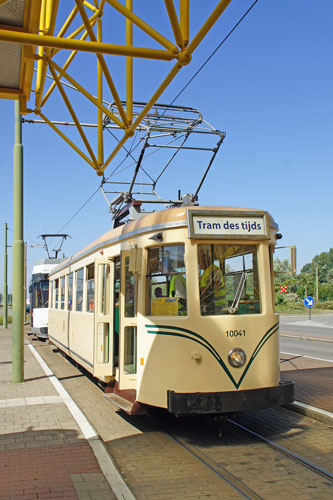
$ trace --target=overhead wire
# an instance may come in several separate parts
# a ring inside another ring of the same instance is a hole
[[[255,0],[252,4],[240,19],[234,26],[220,43],[205,61],[190,79],[185,85],[182,89],[175,97],[171,102],[169,106],[173,105],[174,103],[186,89],[192,82],[196,77],[212,58],[221,47],[227,40],[230,36],[241,23],[259,0]],[[165,109],[164,114],[166,111]]]
[[[242,22],[258,2],[260,0],[255,0],[239,20],[233,27],[225,37],[208,57],[195,73],[171,102],[168,106],[172,106],[174,103],[193,81],[218,51]],[[89,202],[95,195],[99,190],[99,186],[97,189],[88,199],[73,215],[62,227],[58,232],[59,234],[78,214]],[[129,152],[126,157],[120,163],[108,177],[108,179],[113,175],[121,165],[128,157],[130,154],[131,158],[132,156]],[[132,151],[134,151],[138,147],[139,143],[138,142]],[[130,150],[130,153],[134,143],[134,137],[133,141]],[[167,107],[163,114],[167,111]],[[126,167],[124,170],[129,167]]]

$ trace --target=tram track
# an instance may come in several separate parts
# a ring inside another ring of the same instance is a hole
[[[159,419],[149,416],[150,419],[167,433],[170,438],[176,442],[202,464],[211,470],[221,479],[231,487],[243,498],[257,500],[263,500],[268,497],[262,494],[259,487],[257,492],[241,478],[227,470],[227,468],[216,460],[201,448],[210,448],[209,442],[205,445],[197,444],[190,444],[187,438],[182,435],[182,431],[177,427],[176,431],[173,430],[174,422],[170,425],[166,424]],[[250,436],[250,438],[262,443],[275,452],[288,458],[295,464],[310,471],[315,474],[320,476],[326,480],[326,486],[330,486],[327,481],[332,482],[333,478],[333,474],[289,449],[273,441],[245,426],[235,421],[230,418],[226,418],[223,434],[228,435],[227,426],[231,427],[238,432]],[[196,436],[203,434],[209,435],[213,442],[218,443],[221,438],[219,435],[219,429],[216,424],[207,429],[207,420],[200,424],[196,418],[194,425],[190,424],[191,430],[187,429],[187,433]],[[201,438],[199,437],[196,442],[200,443]],[[238,433],[237,441],[240,441]],[[167,417],[167,422],[171,417]]]
[[[231,473],[226,470],[222,465],[217,463],[216,461],[209,457],[202,451],[186,442],[186,440],[176,434],[155,418],[150,415],[145,417],[147,418],[164,430],[172,440],[176,442],[183,448],[193,456],[201,463],[217,475],[221,479],[225,482],[244,498],[248,500],[263,500],[265,499],[247,486],[241,480]]]
[[[316,465],[305,458],[295,453],[291,450],[282,446],[250,429],[228,418],[228,423],[245,433],[249,434],[255,438],[259,440],[264,442],[273,449],[280,452],[291,459],[323,477],[332,481],[333,479],[333,474],[323,468]]]

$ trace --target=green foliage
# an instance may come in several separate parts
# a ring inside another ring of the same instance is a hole
[[[290,306],[293,302],[296,308],[298,303],[303,308],[303,298],[309,295],[315,298],[317,293],[317,275],[318,277],[318,295],[319,303],[315,303],[315,308],[333,309],[333,247],[327,252],[323,252],[313,258],[311,263],[305,264],[298,275],[292,276],[288,259],[281,261],[277,258],[274,261],[274,267],[275,275],[274,280],[276,304],[279,310]],[[280,294],[280,286],[287,286],[290,293],[285,295]]]
[[[0,314],[0,326],[3,326],[3,316],[4,315]],[[10,316],[7,317],[7,322],[10,323],[12,322],[12,317]]]

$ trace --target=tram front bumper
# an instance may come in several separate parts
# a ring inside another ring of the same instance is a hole
[[[256,389],[225,392],[201,393],[177,393],[173,391],[168,391],[168,411],[175,414],[215,414],[237,412],[257,409],[261,409],[288,404],[294,401],[294,382],[290,381],[281,382],[279,386]]]

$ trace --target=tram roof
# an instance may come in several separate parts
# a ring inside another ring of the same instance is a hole
[[[172,228],[187,226],[187,210],[229,212],[235,214],[238,212],[243,214],[256,212],[261,213],[265,212],[268,216],[269,225],[277,231],[277,226],[274,221],[273,217],[266,211],[255,209],[240,207],[212,206],[182,206],[184,207],[171,208],[150,213],[142,217],[106,232],[97,239],[81,250],[61,263],[60,267],[73,263],[79,259],[86,256],[102,247],[123,239],[134,237],[140,234],[167,229],[171,226]],[[54,268],[50,274],[56,273],[58,269]]]

